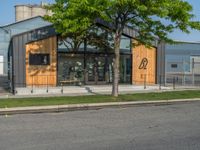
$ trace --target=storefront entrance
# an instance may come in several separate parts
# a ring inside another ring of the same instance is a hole
[[[86,59],[86,84],[105,84],[106,82],[106,74],[107,70],[106,65],[106,59],[105,57],[101,57],[93,56]]]
[[[113,80],[113,55],[99,54],[90,54],[84,57],[84,55],[82,54],[59,54],[58,65],[58,84],[60,83],[64,83],[67,85],[94,85],[111,84]],[[130,84],[131,82],[131,56],[129,55],[121,55],[120,62],[120,78],[119,82],[121,83]]]

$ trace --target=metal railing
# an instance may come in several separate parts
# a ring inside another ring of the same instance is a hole
[[[145,74],[138,74],[137,77],[134,77],[132,82],[134,83],[132,84],[141,85],[145,88],[143,89],[147,89],[147,86],[151,85],[155,85],[157,82],[157,77],[155,75],[151,74],[147,74],[143,73]],[[161,80],[158,84],[160,84],[161,87],[161,82],[162,84]]]
[[[55,87],[57,84],[57,77],[54,75],[35,75],[31,76],[26,76],[26,81],[23,81],[15,76],[13,76],[12,82],[14,83],[11,83],[13,87],[12,88],[13,93],[16,93],[16,88],[22,88],[24,87],[31,88],[31,92],[33,92],[35,88],[46,88],[46,92],[48,93],[49,86],[50,87]]]
[[[164,89],[164,87],[168,87],[175,90],[175,89],[180,88],[184,89],[188,87],[189,85],[193,87],[198,88],[200,87],[200,75],[194,74],[196,75],[186,74],[188,75],[172,74],[160,75],[156,76],[151,74],[142,74],[139,79],[139,76],[138,79],[140,80],[133,80],[133,84],[137,85],[141,85],[145,88],[142,88],[147,90],[148,86],[153,86],[157,85],[157,89],[160,90]],[[57,76],[53,75],[39,75],[35,76],[30,76],[26,79],[26,83],[16,81],[15,76],[14,79],[14,84],[12,90],[13,94],[16,94],[17,88],[28,88],[33,94],[35,90],[42,90],[47,92],[45,93],[49,93],[49,89],[55,87],[59,87],[55,90],[60,90],[60,93],[63,93],[65,86],[80,86],[84,84],[84,79],[79,79],[74,76],[73,77],[69,77],[57,78]],[[109,84],[106,85],[110,85],[110,82]]]
[[[167,85],[173,84],[175,82],[176,85],[181,87],[182,86],[192,86],[196,87],[200,86],[200,62],[195,62],[193,58],[191,61],[183,61],[185,60],[178,62],[167,62],[166,65],[165,83]]]
[[[0,93],[4,93],[9,91],[9,87],[8,76],[6,75],[0,75]]]
[[[196,74],[180,73],[167,73],[166,76],[166,85],[172,84],[174,81],[175,80],[177,85],[180,86],[200,86],[200,74]]]

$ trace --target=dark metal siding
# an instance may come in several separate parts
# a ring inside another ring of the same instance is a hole
[[[165,83],[165,44],[166,43],[162,42],[158,44],[157,51],[157,83],[161,83],[161,84]]]
[[[20,36],[13,38],[13,71],[14,75],[15,87],[23,87],[25,83],[25,44],[27,41],[27,39],[23,38],[23,35],[20,35]]]

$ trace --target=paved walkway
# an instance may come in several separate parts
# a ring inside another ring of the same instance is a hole
[[[92,86],[75,86],[55,87],[48,87],[33,88],[29,87],[25,88],[17,88],[16,93],[15,95],[12,94],[5,91],[4,92],[0,92],[0,99],[11,98],[17,98],[36,97],[42,97],[69,96],[75,96],[92,95],[111,94],[112,88],[112,86],[110,85],[97,85],[99,86],[94,85]],[[122,94],[144,93],[154,92],[173,91],[174,91],[173,87],[166,87],[162,86],[160,90],[160,88],[159,85],[150,86],[146,86],[146,88],[143,87],[145,86],[127,85],[120,85],[119,88],[119,93]],[[200,88],[198,87],[185,87],[179,86],[181,87],[176,87],[175,91],[186,90],[197,90]]]
[[[41,95],[39,96],[46,95],[59,95],[72,96],[81,95],[106,94],[110,94],[112,90],[112,86],[110,85],[97,85],[99,86],[93,85],[94,86],[89,85],[91,86],[74,86],[56,87],[47,87],[33,88],[29,87],[25,88],[17,88],[16,91],[16,95],[19,96],[36,96]],[[150,86],[146,86],[146,88],[143,87],[145,86],[127,85],[120,85],[119,88],[119,93],[123,94],[126,93],[133,93],[159,91],[159,87],[158,85]],[[172,88],[170,87],[162,87],[162,90],[172,90]]]

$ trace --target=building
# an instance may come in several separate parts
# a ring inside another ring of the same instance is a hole
[[[45,9],[44,6],[48,4],[41,2],[41,4],[39,5],[35,4],[37,5],[27,5],[21,4],[23,5],[16,5],[15,8],[15,20],[16,22],[24,20],[38,16],[51,15],[51,12]]]
[[[43,20],[42,17],[36,16],[38,17],[29,18],[29,19],[17,22],[8,25],[2,26],[0,28],[0,75],[5,75],[5,77],[8,73],[8,65],[7,67],[8,62],[7,60],[8,50],[9,44],[12,37],[13,36],[17,34],[19,34],[23,32],[29,31],[34,29],[46,26],[51,24],[48,22]]]
[[[165,65],[166,63],[166,83],[170,83],[173,82],[173,78],[177,78],[176,79],[177,84],[186,85],[199,85],[200,83],[200,42],[191,42],[177,41],[176,44],[166,44],[166,49],[165,54],[166,60]]]
[[[18,87],[45,86],[76,85],[88,85],[111,84],[113,72],[112,69],[114,52],[107,49],[101,49],[88,44],[89,42],[84,42],[76,52],[70,50],[63,41],[52,26],[49,25],[44,27],[39,28],[18,34],[13,36],[10,43],[8,56],[9,72],[9,77],[11,82],[11,86],[15,91]],[[129,28],[126,28],[123,33],[120,51],[121,58],[120,61],[120,84],[145,84],[156,84],[159,79],[159,75],[164,75],[165,68],[164,59],[164,45],[155,43],[153,48],[147,48],[144,46],[132,47],[132,43],[135,42],[134,37],[135,31]],[[105,25],[101,22],[97,22],[98,32],[106,32]]]

